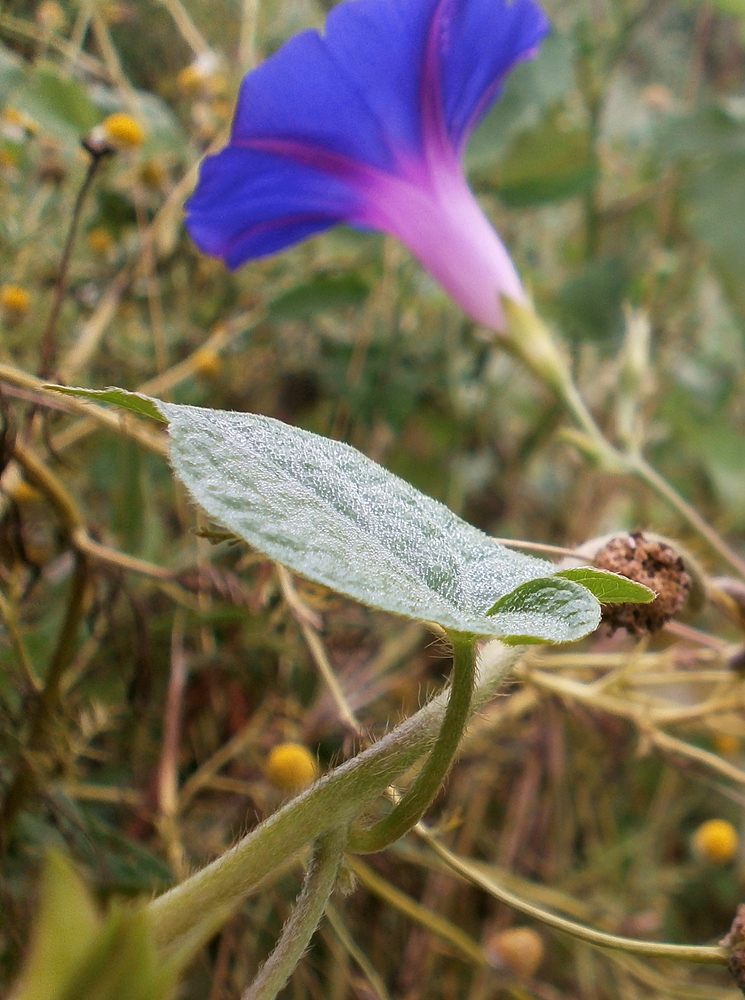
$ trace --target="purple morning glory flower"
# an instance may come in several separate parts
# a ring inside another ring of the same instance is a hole
[[[524,303],[525,294],[509,255],[469,190],[460,161],[469,134],[498,94],[506,74],[516,62],[532,55],[549,26],[545,15],[533,0],[343,0],[328,14],[324,35],[309,29],[293,37],[243,79],[228,147],[204,160],[197,188],[187,204],[187,228],[199,247],[235,268],[249,259],[272,253],[340,222],[382,230],[399,238],[470,316],[499,331],[504,323],[499,295]]]

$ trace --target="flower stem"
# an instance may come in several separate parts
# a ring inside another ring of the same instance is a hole
[[[697,511],[641,456],[630,456],[629,461],[630,469],[642,481],[679,513],[708,543],[712,548],[742,576],[745,577],[745,559],[737,555],[731,548]]]
[[[728,960],[728,950],[722,946],[681,945],[628,938],[592,928],[554,913],[528,901],[500,885],[480,867],[463,859],[443,846],[426,827],[419,823],[417,832],[452,870],[468,881],[480,887],[504,904],[557,930],[594,946],[650,957],[667,958],[696,963],[726,965]]]
[[[417,823],[436,795],[452,765],[460,740],[469,718],[473,693],[475,672],[474,637],[458,633],[450,633],[453,649],[453,672],[447,708],[436,744],[411,787],[388,815],[370,828],[353,830],[349,842],[349,850],[359,853],[372,853],[383,849],[402,836]]]
[[[352,821],[410,767],[436,744],[446,712],[445,694],[441,693],[421,709],[360,754],[321,779],[267,819],[234,847],[207,866],[150,903],[148,909],[157,946],[167,956],[205,940],[251,891],[273,874],[306,844],[332,829]],[[490,654],[479,659],[479,673],[472,706],[476,709],[487,701],[522,654],[522,648],[489,645]]]
[[[56,335],[57,325],[64,300],[68,273],[83,206],[87,195],[100,165],[104,158],[111,153],[111,150],[99,150],[83,142],[83,146],[90,157],[86,173],[76,198],[54,288],[54,295],[50,312],[41,340],[40,367],[40,377],[44,379],[49,377],[54,369],[57,351]]]
[[[507,321],[507,329],[503,338],[504,346],[553,392],[584,436],[591,449],[606,468],[623,467],[622,457],[607,440],[588,409],[575,384],[568,366],[558,349],[551,331],[530,307],[523,306],[503,297],[502,304]]]
[[[503,298],[502,303],[509,326],[504,336],[504,346],[525,364],[531,372],[553,391],[581,433],[571,439],[579,448],[598,462],[608,471],[631,474],[651,489],[677,512],[732,568],[745,578],[745,562],[687,501],[638,453],[622,451],[611,444],[598,426],[580,394],[569,369],[556,346],[549,330],[532,309]]]
[[[332,829],[318,839],[315,851],[308,868],[302,891],[273,951],[251,984],[242,995],[241,1000],[273,1000],[286,983],[309,944],[318,926],[335,885],[342,860],[348,832],[347,826]]]

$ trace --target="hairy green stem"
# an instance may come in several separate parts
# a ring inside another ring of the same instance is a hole
[[[315,851],[309,865],[302,891],[274,949],[251,984],[242,995],[241,1000],[273,1000],[285,985],[305,951],[319,924],[336,883],[346,844],[348,830],[346,826],[333,829],[318,838]]]
[[[231,849],[188,879],[151,902],[148,907],[157,946],[168,952],[176,951],[203,935],[203,926],[216,927],[251,892],[283,865],[306,844],[334,828],[350,822],[371,806],[374,800],[435,745],[445,715],[447,693],[443,692],[363,752],[321,779],[266,820]],[[522,649],[490,642],[479,661],[477,681],[471,708],[476,710],[488,700],[522,654]]]
[[[447,708],[436,744],[409,790],[394,807],[390,814],[370,828],[353,830],[349,840],[349,850],[358,853],[370,853],[382,850],[401,837],[417,823],[438,792],[453,763],[460,741],[469,718],[474,686],[475,672],[474,637],[450,632],[453,649],[453,672]]]

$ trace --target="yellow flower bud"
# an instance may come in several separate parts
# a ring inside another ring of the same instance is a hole
[[[219,98],[212,101],[212,110],[217,117],[223,120],[228,120],[234,112],[234,104],[232,101],[225,99]]]
[[[699,858],[717,864],[723,864],[733,859],[737,851],[739,838],[734,826],[728,821],[721,819],[711,819],[701,824],[693,834],[691,842],[692,851]]]
[[[107,116],[102,123],[102,128],[112,145],[121,148],[133,148],[141,145],[144,140],[145,134],[142,126],[132,115],[122,112],[117,112]]]
[[[3,132],[10,139],[19,141],[25,137],[37,134],[39,130],[38,123],[28,115],[13,106],[6,106],[0,115],[0,119],[4,127]]]
[[[219,375],[222,369],[222,362],[218,353],[212,349],[207,347],[203,347],[194,352],[192,360],[195,369],[199,374],[208,378],[213,378]]]
[[[178,88],[183,94],[191,95],[199,91],[203,80],[203,75],[195,64],[193,63],[182,68],[177,75],[176,82]]]
[[[148,159],[140,166],[140,176],[143,183],[148,187],[152,189],[159,189],[163,187],[168,177],[166,169],[160,161],[156,159]]]
[[[93,228],[88,232],[87,237],[88,244],[93,253],[100,255],[106,254],[111,248],[113,244],[113,239],[109,231],[103,227],[99,226]]]
[[[316,778],[318,774],[318,767],[316,759],[304,745],[292,742],[285,742],[274,747],[267,760],[265,768],[265,774],[272,783],[285,792],[297,792],[309,786]]]
[[[543,941],[539,934],[530,927],[519,926],[506,929],[492,936],[485,944],[485,951],[490,964],[496,969],[511,973],[517,980],[526,981],[533,978],[543,957],[544,951]]]
[[[31,303],[29,292],[24,288],[18,285],[12,284],[5,284],[0,289],[0,307],[11,319],[18,319],[27,313]]]
[[[725,757],[733,757],[737,755],[740,749],[740,741],[738,737],[727,733],[716,733],[713,737],[714,748],[719,755]]]

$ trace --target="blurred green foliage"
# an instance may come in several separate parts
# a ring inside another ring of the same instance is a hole
[[[54,342],[54,377],[78,386],[144,388],[180,402],[263,413],[347,441],[494,535],[572,546],[610,530],[653,529],[683,540],[714,577],[726,568],[668,507],[635,482],[586,465],[562,434],[563,416],[548,392],[464,319],[403,249],[377,234],[340,229],[233,273],[196,252],[181,227],[181,213],[200,155],[226,135],[242,68],[307,24],[320,25],[326,4],[304,0],[263,0],[255,5],[201,0],[43,4],[7,0],[0,8],[0,365],[36,375],[71,215],[89,162],[79,143],[111,111],[126,109],[143,123],[145,143],[103,161],[82,210]],[[279,801],[261,770],[270,746],[290,737],[318,748],[325,767],[353,750],[270,564],[210,532],[176,489],[163,459],[63,411],[34,409],[33,393],[2,379],[4,428],[33,449],[73,497],[94,540],[170,573],[168,579],[94,560],[78,640],[62,687],[51,741],[40,751],[29,744],[35,692],[12,636],[16,627],[38,681],[54,657],[64,618],[72,564],[70,536],[56,508],[12,462],[3,469],[0,536],[0,796],[24,766],[37,776],[11,831],[4,830],[0,906],[0,991],[7,992],[28,936],[40,860],[50,845],[68,850],[102,899],[148,896],[216,855]],[[649,460],[739,552],[745,550],[745,8],[740,0],[550,0],[554,32],[536,59],[517,68],[468,148],[468,173],[542,312],[563,339],[585,398],[611,440],[626,433],[629,412]],[[664,693],[672,736],[731,765],[731,774],[656,743],[635,715],[571,699],[534,680],[477,723],[441,804],[457,849],[527,880],[546,883],[574,917],[636,936],[702,942],[724,934],[743,888],[742,858],[714,872],[691,857],[687,841],[698,823],[712,814],[741,823],[745,727],[740,709],[694,710],[740,683],[727,659],[743,644],[742,622],[711,607],[694,622],[706,638],[663,636],[638,649],[633,638],[599,636],[562,661],[545,656],[545,671],[587,681],[618,669],[616,694],[637,709],[651,690]],[[553,938],[536,982],[526,985],[472,965],[396,909],[359,889],[338,910],[393,995],[439,997],[732,997],[725,973],[629,965]],[[366,732],[417,706],[447,671],[447,659],[422,632],[301,583],[299,591]],[[182,990],[185,997],[237,996],[268,950],[298,887],[295,872],[251,900],[194,964]],[[504,907],[442,874],[414,841],[373,860],[381,875],[482,942],[513,919]],[[294,996],[367,996],[371,988],[354,957],[328,928],[293,981]],[[188,661],[176,748],[165,743],[169,687],[180,656]],[[640,317],[651,331],[649,350],[638,336]],[[220,765],[225,746],[238,737],[241,746]]]

